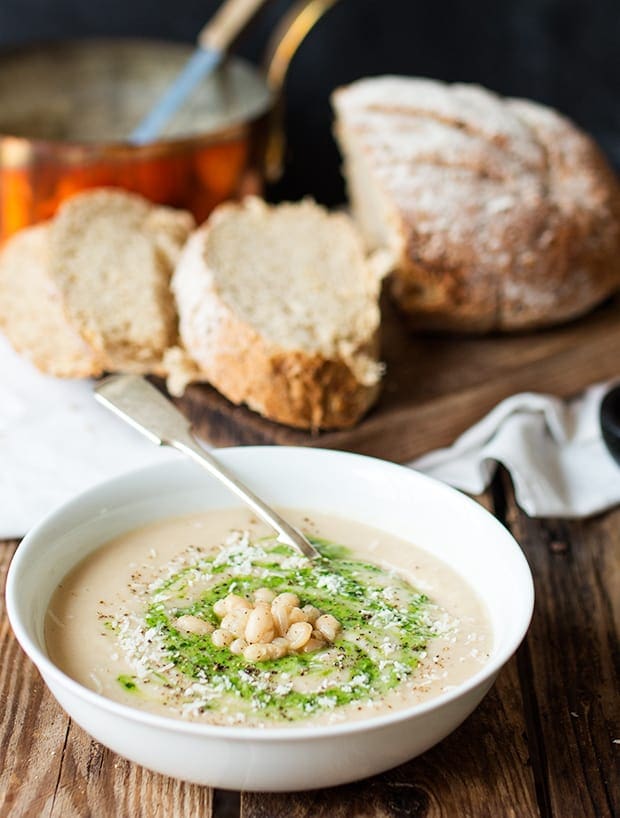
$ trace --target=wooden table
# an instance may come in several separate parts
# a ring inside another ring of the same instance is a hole
[[[533,623],[523,646],[502,672],[493,690],[465,723],[438,746],[417,759],[373,779],[333,789],[297,794],[235,794],[185,784],[150,772],[120,758],[91,739],[62,712],[13,638],[0,600],[0,816],[126,818],[314,818],[502,818],[508,817],[607,818],[620,815],[620,743],[618,622],[620,613],[620,509],[585,522],[533,521],[517,509],[508,479],[501,474],[481,501],[510,528],[525,550],[535,577],[537,600]],[[4,576],[16,543],[0,543],[0,566]]]

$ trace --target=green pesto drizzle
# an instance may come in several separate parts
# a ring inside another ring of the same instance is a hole
[[[123,674],[122,674],[117,677],[117,680],[122,687],[129,692],[137,692],[139,688],[135,681],[133,677]]]
[[[323,559],[311,562],[269,537],[250,543],[239,533],[237,540],[217,553],[205,556],[196,552],[190,561],[150,587],[140,634],[149,645],[155,642],[160,653],[145,650],[149,695],[157,696],[186,713],[198,714],[208,711],[244,713],[248,718],[265,718],[271,721],[289,721],[327,712],[346,705],[377,700],[413,675],[429,639],[445,628],[444,612],[397,574],[373,564],[353,558],[348,548],[311,536]],[[298,593],[301,605],[311,604],[337,618],[342,628],[334,643],[326,649],[253,664],[223,648],[214,647],[209,635],[188,634],[175,628],[175,619],[187,613],[219,625],[212,606],[230,592],[251,597],[252,592],[262,587]],[[137,687],[133,677],[119,676],[118,682],[131,692]],[[295,681],[302,677],[308,689],[297,690]]]

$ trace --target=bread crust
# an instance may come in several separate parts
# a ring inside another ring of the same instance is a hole
[[[173,278],[172,287],[177,299],[180,334],[185,348],[200,370],[200,379],[207,381],[233,403],[245,405],[273,421],[304,429],[332,429],[349,427],[356,423],[375,401],[379,393],[379,382],[361,383],[348,362],[340,358],[329,358],[299,349],[284,348],[266,338],[238,316],[220,297],[215,280],[204,258],[204,248],[211,220],[190,238]],[[376,361],[379,349],[378,331],[355,353]],[[170,372],[169,385],[175,384],[174,372]],[[227,213],[239,206],[225,205]],[[215,216],[215,224],[222,215],[221,209]]]
[[[235,404],[245,403],[251,409],[272,420],[294,427],[308,429],[344,428],[354,425],[374,402],[379,392],[379,384],[365,386],[359,383],[346,363],[299,351],[284,350],[268,343],[251,328],[231,316],[220,327],[213,340],[216,350],[203,370],[209,381],[226,397]]]
[[[362,81],[337,91],[333,101],[338,114],[336,132],[346,157],[353,143],[382,197],[396,255],[389,289],[413,328],[477,333],[537,329],[581,316],[620,288],[620,185],[595,143],[571,122],[553,110],[528,101],[501,98],[481,88],[413,79],[385,77]]]

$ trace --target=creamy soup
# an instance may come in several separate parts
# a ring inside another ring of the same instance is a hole
[[[276,541],[272,531],[242,508],[201,513],[162,521],[129,532],[95,550],[64,579],[53,596],[46,616],[46,640],[50,658],[72,678],[110,699],[154,713],[219,725],[270,726],[330,724],[382,714],[427,700],[462,683],[486,662],[493,643],[489,622],[479,598],[458,574],[431,554],[385,532],[333,516],[285,510],[284,515],[303,530],[321,552],[322,559],[310,561]]]

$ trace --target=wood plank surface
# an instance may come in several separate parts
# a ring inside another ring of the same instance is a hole
[[[212,790],[153,773],[118,756],[91,738],[73,721],[69,721],[66,737],[62,752],[62,762],[50,818],[110,818],[114,816],[127,816],[133,818],[208,818],[212,815]]]
[[[526,717],[531,745],[537,757],[536,772],[539,799],[543,807],[543,816],[575,816],[581,818],[615,818],[620,812],[620,509],[587,521],[543,521],[530,519],[516,506],[509,480],[504,477],[507,498],[506,521],[525,551],[534,575],[537,595],[534,618],[523,648],[519,654],[519,670],[522,688],[526,693]]]
[[[4,594],[5,577],[16,543],[0,544],[0,568],[2,593],[0,601],[0,815],[20,816],[48,816],[53,807],[62,761],[62,752],[68,728],[68,719],[52,699],[33,665],[27,661],[12,634],[5,611]]]
[[[243,407],[236,407],[207,385],[192,385],[177,403],[202,437],[217,446],[257,444],[306,445],[349,450],[404,463],[431,449],[447,445],[504,398],[520,391],[539,391],[568,396],[578,393],[588,384],[620,375],[620,296],[583,319],[571,324],[542,332],[507,336],[468,337],[414,336],[407,329],[389,300],[383,299],[383,355],[387,368],[383,391],[377,406],[354,429],[313,434],[272,423]]]

